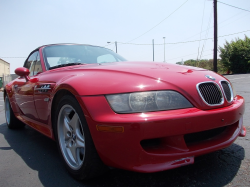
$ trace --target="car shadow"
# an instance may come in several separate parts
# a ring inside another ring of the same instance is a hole
[[[12,149],[17,153],[30,168],[37,171],[39,179],[43,186],[58,186],[62,187],[67,186],[142,186],[214,186],[223,186],[229,184],[233,179],[237,173],[245,156],[244,148],[236,144],[233,144],[229,147],[219,151],[195,158],[195,162],[194,164],[166,171],[147,174],[143,173],[139,173],[117,169],[111,169],[103,175],[94,179],[87,181],[77,181],[70,176],[64,167],[57,150],[56,143],[52,140],[44,136],[38,132],[27,126],[21,130],[9,130],[6,124],[0,124],[0,132],[4,137],[10,147],[0,147],[0,151]]]

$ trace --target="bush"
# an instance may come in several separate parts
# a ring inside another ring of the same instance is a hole
[[[189,59],[191,60],[184,61],[184,65],[192,66],[201,68],[213,71],[213,59],[203,59],[196,61],[198,60]],[[228,71],[227,70],[224,66],[221,61],[221,59],[217,59],[217,69],[219,74],[224,74]],[[178,62],[175,64],[179,64]]]
[[[233,73],[249,73],[250,71],[250,37],[249,39],[246,35],[244,40],[238,38],[233,41],[231,41],[230,44],[227,40],[223,47],[219,47],[220,53],[221,61],[224,67],[229,70]]]

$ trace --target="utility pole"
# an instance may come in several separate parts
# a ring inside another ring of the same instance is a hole
[[[165,61],[165,37],[163,37],[164,41],[164,63]]]
[[[153,62],[154,60],[154,39],[152,40],[153,48]]]
[[[117,54],[117,41],[115,41],[116,51]],[[107,42],[108,44],[112,42]]]
[[[217,72],[217,0],[214,0],[214,49],[213,64],[213,68],[214,72]]]
[[[117,41],[115,41],[116,51],[117,54]]]

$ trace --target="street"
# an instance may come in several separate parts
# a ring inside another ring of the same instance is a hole
[[[27,126],[21,130],[9,130],[5,122],[3,92],[0,92],[0,187],[43,186],[53,187],[58,186],[62,187],[67,186],[109,186],[148,186],[152,187],[165,186],[184,186],[188,187],[193,186],[205,186],[209,187],[222,186],[250,186],[250,74],[242,74],[240,75],[227,75],[226,77],[232,82],[237,93],[245,98],[245,112],[243,122],[247,129],[247,136],[238,138],[231,146],[222,150],[195,158],[194,164],[162,172],[147,174],[128,171],[117,169],[111,169],[103,175],[92,180],[88,181],[76,181],[68,174],[59,156],[55,142],[39,133]]]

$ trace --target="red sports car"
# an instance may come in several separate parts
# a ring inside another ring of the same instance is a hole
[[[122,57],[108,49],[96,46],[72,44],[54,44],[39,47],[30,53],[23,67],[18,68],[14,71],[19,77],[6,85],[4,92],[6,121],[9,129],[20,128],[26,124],[56,141],[64,163],[69,172],[77,179],[88,179],[100,174],[109,166],[139,172],[156,172],[194,163],[194,157],[224,148],[232,144],[238,136],[245,136],[246,131],[243,125],[244,101],[243,97],[235,94],[230,81],[220,75],[208,70],[193,67],[157,62],[137,62],[127,61]]]

